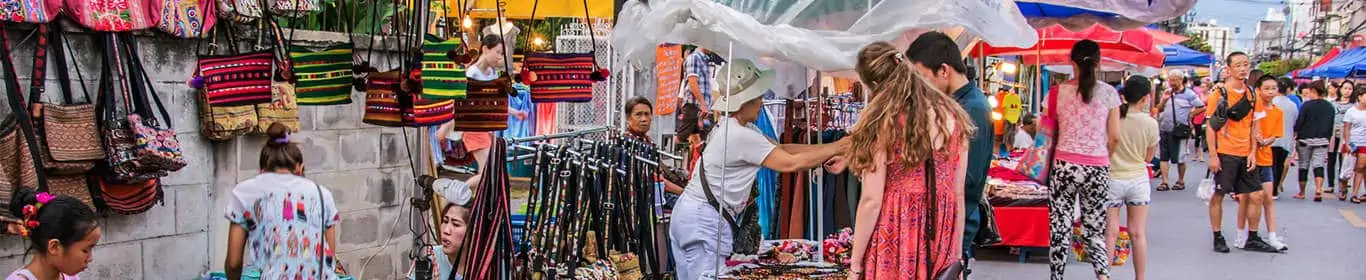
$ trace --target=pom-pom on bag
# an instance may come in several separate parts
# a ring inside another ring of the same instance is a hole
[[[82,25],[95,31],[106,32],[121,32],[146,29],[154,25],[156,20],[152,13],[150,3],[157,0],[64,0],[66,10],[69,16]]]

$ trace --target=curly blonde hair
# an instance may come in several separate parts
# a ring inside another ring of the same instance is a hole
[[[910,61],[893,45],[883,42],[877,42],[863,48],[859,54],[856,70],[861,80],[870,87],[872,96],[868,104],[851,130],[851,147],[843,154],[849,161],[849,170],[859,173],[874,169],[874,152],[885,151],[900,158],[888,158],[889,162],[900,160],[908,168],[930,158],[936,150],[935,142],[967,141],[976,131],[973,122],[957,102],[946,94],[932,87],[919,72],[911,68]],[[894,154],[892,149],[900,149]],[[931,139],[937,135],[940,139]],[[959,139],[950,139],[954,135]]]

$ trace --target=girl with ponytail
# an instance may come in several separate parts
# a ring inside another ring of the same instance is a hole
[[[41,279],[78,280],[77,274],[87,268],[92,259],[93,249],[101,237],[102,231],[94,210],[75,197],[61,195],[55,196],[45,192],[39,193],[27,188],[19,188],[14,192],[9,208],[10,212],[22,217],[22,221],[18,226],[18,233],[29,241],[26,253],[35,253],[30,262],[24,267],[9,274],[6,280],[37,280]]]
[[[1070,253],[1075,206],[1080,205],[1081,220],[1083,225],[1082,239],[1085,243],[1088,256],[1099,279],[1107,279],[1111,260],[1108,256],[1104,238],[1107,196],[1110,180],[1110,152],[1118,142],[1121,99],[1115,88],[1107,84],[1097,82],[1096,77],[1101,57],[1099,45],[1093,41],[1083,40],[1073,46],[1070,57],[1077,78],[1065,82],[1054,88],[1048,97],[1048,104],[1057,128],[1053,156],[1047,185],[1051,187],[1050,198],[1050,263],[1051,279],[1063,279],[1066,263],[1066,255]]]
[[[230,192],[225,216],[231,222],[225,268],[228,279],[239,279],[243,271],[244,248],[250,243],[254,269],[259,270],[261,279],[337,279],[339,265],[336,261],[333,249],[336,245],[336,225],[340,217],[331,191],[304,177],[304,158],[299,146],[292,141],[288,127],[276,122],[267,129],[268,139],[261,151],[259,159],[260,174],[239,183]]]
[[[866,47],[860,52],[857,70],[862,81],[871,88],[871,99],[849,134],[852,146],[843,153],[852,171],[861,176],[864,183],[857,210],[849,279],[932,279],[960,261],[963,247],[965,165],[968,152],[968,142],[974,133],[991,133],[979,131],[967,114],[949,95],[934,88],[919,72],[914,70],[904,54],[888,43],[878,42]]]
[[[1110,177],[1107,206],[1105,245],[1111,255],[1118,236],[1121,210],[1127,210],[1128,214],[1127,224],[1133,246],[1133,259],[1136,279],[1145,279],[1145,273],[1147,249],[1146,234],[1146,218],[1151,200],[1151,192],[1148,172],[1148,159],[1152,159],[1158,151],[1160,133],[1158,121],[1147,114],[1143,113],[1149,106],[1153,89],[1149,78],[1135,75],[1128,78],[1123,85],[1122,92],[1124,103],[1119,109],[1121,118],[1120,126],[1126,128],[1121,131],[1110,157]]]

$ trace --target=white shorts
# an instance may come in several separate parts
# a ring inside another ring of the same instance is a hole
[[[1114,208],[1125,206],[1145,206],[1151,204],[1151,187],[1149,178],[1143,177],[1131,179],[1111,179],[1107,197],[1107,207]]]

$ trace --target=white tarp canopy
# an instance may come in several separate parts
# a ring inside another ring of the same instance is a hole
[[[1028,24],[1012,1],[999,0],[720,0],[654,0],[647,5],[632,0],[621,8],[610,42],[631,61],[645,63],[654,61],[655,47],[663,43],[691,44],[715,50],[722,54],[733,44],[736,58],[768,58],[795,63],[814,70],[828,72],[852,70],[856,62],[856,54],[864,46],[876,41],[888,41],[903,47],[919,34],[929,30],[942,30],[964,42],[962,35],[970,35],[1000,46],[1029,47],[1037,41],[1037,34]]]

